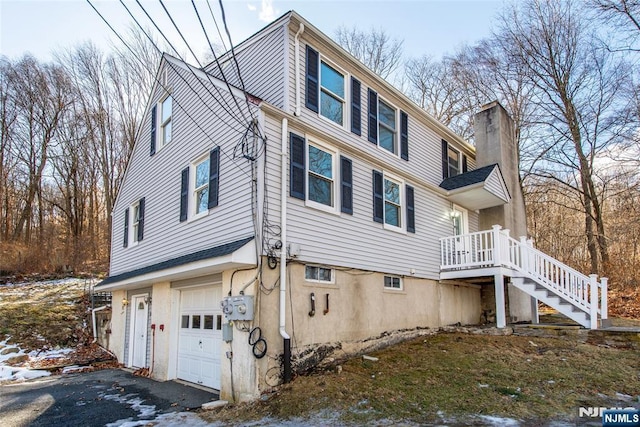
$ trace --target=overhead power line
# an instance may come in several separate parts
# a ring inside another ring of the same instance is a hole
[[[86,0],[88,3],[108,27],[132,54],[135,59],[142,64],[144,68],[151,72],[155,71],[150,69],[149,65],[145,63],[105,18],[96,8],[92,3],[91,0]],[[220,146],[216,142],[189,113],[179,102],[176,98],[172,98],[172,102],[176,104],[202,133],[210,141],[216,146]],[[251,179],[249,172],[241,168],[228,153],[224,151],[221,146],[221,153],[228,159],[232,161],[235,167],[241,169],[239,170]],[[190,85],[188,81],[182,76],[171,62],[167,59],[167,63],[172,69],[187,85],[197,96],[197,92]],[[168,92],[168,88],[160,80],[156,79],[156,81],[164,90]],[[241,132],[232,126],[225,122],[227,126],[239,133],[244,132],[244,128]],[[159,49],[152,40],[152,44],[159,52]],[[142,32],[149,38],[145,31]],[[203,103],[205,102],[200,98]]]

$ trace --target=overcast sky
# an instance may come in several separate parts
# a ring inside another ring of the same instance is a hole
[[[490,34],[493,19],[503,6],[503,1],[487,0],[351,0],[344,1],[296,0],[287,1],[271,0],[223,0],[233,43],[237,44],[288,10],[295,10],[310,22],[331,37],[335,36],[336,28],[342,25],[350,27],[355,25],[362,29],[383,28],[393,37],[404,40],[405,57],[427,54],[438,57],[464,43],[471,43]],[[29,52],[41,60],[50,60],[54,51],[71,47],[88,40],[107,50],[110,40],[117,40],[86,0],[0,0],[0,54],[15,58]],[[208,47],[190,0],[165,0],[165,5],[196,53],[202,57]],[[124,33],[132,20],[118,0],[90,0],[118,32]],[[187,50],[158,1],[141,0],[142,5],[179,50]],[[195,0],[210,35],[220,44],[206,0]],[[132,0],[125,0],[125,4],[146,27],[152,25],[136,2]],[[219,20],[220,8],[217,0],[210,0],[209,4]]]

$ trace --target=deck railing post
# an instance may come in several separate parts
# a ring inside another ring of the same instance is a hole
[[[526,236],[520,236],[520,243],[519,247],[520,253],[520,266],[527,274],[529,271],[529,254],[527,240]]]
[[[500,236],[502,227],[499,225],[492,225],[493,255],[493,264],[494,266],[498,265],[502,265],[501,246],[501,240]]]
[[[601,278],[601,320],[605,320],[608,319],[608,278]]]
[[[590,329],[597,329],[598,319],[597,320],[598,302],[598,291],[597,274],[590,274],[590,284],[589,288],[590,298]]]

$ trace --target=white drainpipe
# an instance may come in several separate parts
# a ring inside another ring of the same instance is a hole
[[[282,243],[280,261],[280,311],[279,330],[282,337],[286,340],[290,338],[285,329],[286,313],[286,287],[287,283],[286,278],[287,244],[286,238],[287,228],[287,222],[286,218],[287,210],[287,149],[288,121],[285,117],[282,121],[282,136],[281,159],[281,241]]]
[[[279,332],[283,339],[284,347],[284,373],[283,380],[285,383],[290,381],[291,375],[290,342],[290,337],[285,329],[286,321],[286,295],[287,277],[286,273],[287,249],[287,222],[286,218],[287,212],[287,161],[288,121],[285,117],[282,121],[281,162],[281,240],[282,244],[280,258],[280,288],[279,311]]]
[[[295,109],[295,115],[300,117],[301,111],[301,107],[300,80],[300,64],[299,53],[300,47],[299,38],[300,34],[304,32],[304,24],[300,23],[299,29],[294,38],[295,65],[295,96],[296,100]]]

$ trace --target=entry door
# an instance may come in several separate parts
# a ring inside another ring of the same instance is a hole
[[[132,355],[131,366],[140,368],[146,367],[147,345],[148,317],[148,312],[147,295],[139,295],[133,297],[132,306],[133,337],[132,338]]]
[[[180,324],[177,374],[178,378],[219,390],[221,382],[221,348],[222,338],[221,334],[222,314],[220,306],[221,294],[221,285],[192,289],[181,290]]]
[[[471,255],[472,249],[470,246],[470,241],[462,236],[468,233],[468,214],[466,210],[455,205],[452,212],[453,232],[455,236],[457,236],[456,240],[455,255],[457,264],[463,264],[471,262]]]

